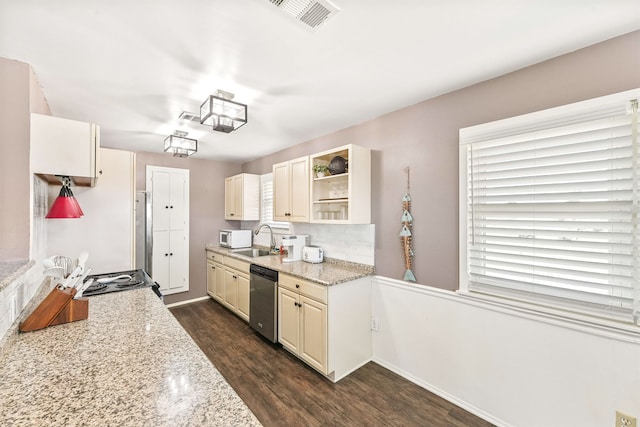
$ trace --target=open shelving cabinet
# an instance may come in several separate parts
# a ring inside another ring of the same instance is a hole
[[[368,224],[371,220],[371,153],[369,149],[355,145],[351,144],[318,153],[310,156],[310,170],[311,176],[310,185],[311,202],[310,210],[311,214],[310,223],[341,224]],[[337,155],[347,160],[347,170],[343,173],[318,177],[313,170],[313,166],[318,165],[328,166]]]

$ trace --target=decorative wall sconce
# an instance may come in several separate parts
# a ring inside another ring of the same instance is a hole
[[[247,105],[230,100],[234,97],[234,94],[221,90],[217,90],[214,95],[210,95],[200,107],[200,123],[206,125],[211,125],[213,130],[228,133],[236,130],[247,123]]]
[[[187,132],[175,130],[173,134],[164,139],[164,151],[167,152],[172,153],[174,157],[187,157],[197,152],[197,139],[187,138],[185,137],[189,134]]]

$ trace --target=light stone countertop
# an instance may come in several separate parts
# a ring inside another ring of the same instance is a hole
[[[369,265],[359,264],[329,259],[325,259],[325,262],[315,264],[302,261],[287,262],[283,262],[283,257],[279,255],[274,255],[255,257],[249,257],[235,253],[230,249],[211,244],[206,244],[205,249],[222,254],[224,256],[229,256],[281,272],[327,286],[331,286],[350,281],[359,279],[374,274],[374,267]]]
[[[21,426],[61,425],[70,426],[260,426],[259,422],[248,408],[151,289],[141,289],[90,297],[88,319],[18,335],[0,359],[0,425]]]

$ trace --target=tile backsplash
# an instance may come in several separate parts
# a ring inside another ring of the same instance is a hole
[[[291,234],[306,234],[310,236],[308,244],[321,247],[326,257],[374,266],[375,262],[375,224],[353,225],[345,225],[298,223],[290,223],[289,230],[274,229],[274,238],[279,247],[282,235]],[[267,229],[263,229],[258,236],[254,237],[254,244],[265,246],[269,244],[269,233]],[[248,228],[249,224],[244,222],[243,228]],[[256,225],[253,225],[254,230]]]

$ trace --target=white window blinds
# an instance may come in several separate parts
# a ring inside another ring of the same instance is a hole
[[[289,224],[285,222],[273,221],[273,198],[274,194],[273,189],[273,177],[271,172],[267,174],[261,175],[261,211],[260,215],[261,223],[265,223],[270,225],[274,228],[289,229]]]
[[[269,223],[273,222],[273,184],[272,177],[265,175],[261,181],[262,185],[261,194],[261,223]]]
[[[611,318],[638,323],[640,267],[638,209],[640,171],[638,165],[637,114],[630,111],[637,102],[628,98],[638,93],[627,93],[461,130],[461,202],[461,265],[462,289],[577,310]]]

